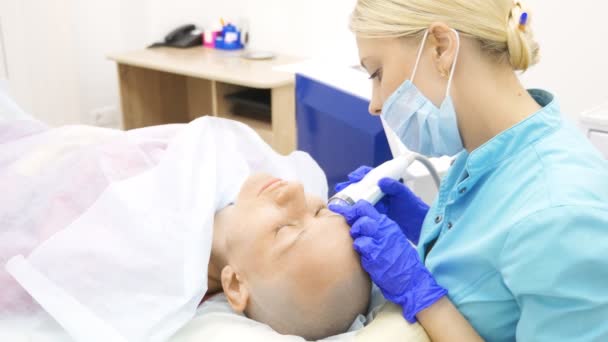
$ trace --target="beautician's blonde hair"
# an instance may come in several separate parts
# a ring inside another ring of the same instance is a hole
[[[520,70],[524,71],[538,62],[539,56],[539,47],[533,36],[530,26],[530,16],[525,27],[520,27],[519,23],[521,15],[524,11],[530,13],[519,1],[507,0],[358,0],[352,15],[350,25],[352,31],[358,36],[364,38],[382,38],[415,37],[423,33],[434,22],[443,22],[465,35],[476,38],[480,42],[483,49],[502,60],[507,59],[515,70]]]

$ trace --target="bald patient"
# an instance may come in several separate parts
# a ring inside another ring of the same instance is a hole
[[[268,325],[279,333],[302,336],[310,341],[346,332],[358,314],[365,314],[368,306],[371,282],[361,267],[359,257],[353,249],[348,225],[342,216],[335,214],[327,209],[324,201],[319,198],[305,193],[301,184],[278,179],[266,174],[257,174],[248,178],[243,185],[235,203],[217,212],[215,216],[213,244],[208,275],[209,293],[223,291],[232,308],[250,318]]]

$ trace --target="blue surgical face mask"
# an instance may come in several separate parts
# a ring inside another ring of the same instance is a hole
[[[464,149],[457,123],[457,118],[453,102],[449,94],[460,47],[459,34],[455,31],[458,38],[456,54],[448,82],[446,96],[439,109],[417,89],[413,82],[428,35],[427,30],[422,41],[412,75],[411,80],[406,80],[388,99],[382,107],[382,117],[390,128],[395,132],[408,149],[430,157],[453,156]]]

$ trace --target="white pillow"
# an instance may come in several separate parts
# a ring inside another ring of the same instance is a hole
[[[267,325],[250,319],[243,315],[234,312],[223,294],[219,294],[208,299],[204,304],[200,306],[194,318],[172,338],[170,342],[228,341],[269,342],[301,342],[306,340],[300,337],[279,334]],[[338,336],[342,340],[352,340],[355,332],[351,332]]]
[[[233,341],[270,342],[300,342],[305,341],[302,337],[282,335],[276,332],[267,325],[254,321],[234,312],[223,295],[217,295],[206,301],[198,310],[194,318],[172,338],[169,342],[198,342],[202,341],[209,342]],[[357,342],[378,341],[396,341],[429,342],[428,336],[419,324],[410,325],[403,317],[400,308],[391,304],[383,304],[373,310],[368,318],[373,319],[366,327],[322,340],[325,341],[353,341]]]

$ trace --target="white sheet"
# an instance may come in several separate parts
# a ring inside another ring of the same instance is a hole
[[[24,112],[8,95],[4,86],[2,85],[0,79],[0,122],[12,120],[23,119],[31,119],[31,117]]]
[[[49,130],[35,124],[0,125],[0,188],[9,190],[0,194],[0,262],[15,254],[23,254],[8,261],[7,269],[27,292],[77,341],[164,341],[192,318],[205,291],[214,212],[234,199],[244,179],[251,173],[265,171],[282,178],[302,180],[307,191],[326,198],[327,188],[323,172],[309,156],[303,153],[295,153],[287,157],[278,156],[248,127],[231,121],[206,117],[185,126],[169,126],[128,132],[78,127]],[[20,311],[36,310],[36,305],[18,287],[12,286],[12,291],[0,299],[0,319]],[[0,272],[0,284],[11,286],[11,278]]]

